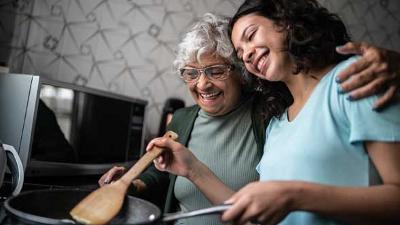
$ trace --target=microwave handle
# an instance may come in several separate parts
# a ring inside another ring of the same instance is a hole
[[[3,147],[6,152],[7,158],[7,164],[9,168],[12,175],[12,186],[13,190],[12,195],[14,196],[18,194],[19,194],[22,189],[24,181],[24,170],[21,159],[20,158],[17,152],[13,146],[5,144],[3,144]]]

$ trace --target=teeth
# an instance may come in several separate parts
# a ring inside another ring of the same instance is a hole
[[[257,65],[257,69],[260,71],[263,64],[266,58],[264,55],[259,61]]]
[[[220,92],[215,92],[211,93],[205,93],[199,94],[202,96],[200,97],[207,98],[212,98],[220,94],[218,93]]]

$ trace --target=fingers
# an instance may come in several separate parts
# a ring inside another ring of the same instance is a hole
[[[353,91],[349,94],[351,100],[357,100],[377,93],[382,90],[386,82],[386,79],[382,77],[381,77],[374,80],[364,86],[357,89]]]
[[[162,154],[160,156],[153,160],[154,163],[161,164],[165,162],[166,160],[165,161],[166,155],[166,153]]]
[[[169,138],[163,137],[159,137],[151,140],[148,144],[146,148],[146,151],[151,151],[151,149],[155,146],[162,148],[169,149],[171,149],[172,148],[169,146],[173,146],[173,142],[176,142]],[[153,160],[153,163],[157,170],[162,171],[166,171],[169,160],[169,153],[166,151],[164,151],[160,156]]]
[[[365,60],[360,59],[341,72],[337,77],[337,80],[342,79],[343,76],[346,80],[340,83],[340,85],[343,92],[348,92],[364,86],[375,81],[379,84],[382,82],[384,83],[378,87],[375,87],[375,85],[370,86],[376,89],[381,88],[383,84],[386,84],[395,78],[393,77],[395,76],[386,74],[387,69],[387,65],[385,63],[377,65],[372,65],[368,62],[364,64]],[[378,93],[377,90],[370,90],[367,95],[363,96],[364,97]],[[351,79],[347,79],[350,75]]]
[[[157,169],[161,171],[166,171],[169,163],[170,161],[170,156],[169,152],[164,152],[163,154],[158,157],[154,160],[153,161],[154,164],[156,168]]]
[[[250,221],[252,219],[248,212],[247,212],[252,203],[252,199],[248,194],[248,190],[251,185],[252,184],[248,184],[240,190],[233,195],[227,200],[224,203],[228,204],[232,204],[232,207],[231,207],[223,213],[221,217],[222,221],[228,222],[229,221],[234,221],[234,224],[243,224]]]
[[[398,87],[394,85],[391,85],[388,90],[375,102],[373,107],[375,110],[379,110],[380,109],[384,106],[389,102],[391,101],[391,100],[395,95],[397,93]]]
[[[99,179],[98,184],[101,186],[103,186],[110,183],[114,180],[118,179],[125,171],[125,168],[123,167],[115,166],[112,168]]]
[[[350,95],[351,99],[355,100],[370,96],[385,91],[384,98],[379,102],[383,104],[378,106],[382,107],[390,100],[394,97],[395,93],[392,95],[393,90],[388,91],[390,86],[395,86],[394,89],[397,90],[398,88],[398,84],[396,84],[396,74],[388,75],[390,74],[382,75],[378,74],[385,70],[385,66],[376,66],[376,67],[366,70],[360,73],[355,75],[350,79],[342,83],[341,86],[343,92],[347,92],[351,91]]]
[[[368,69],[376,70],[375,73],[387,72],[387,64],[385,60],[386,51],[382,49],[379,49],[370,45],[366,43],[351,43],[351,42],[341,47],[337,48],[338,53],[355,54],[362,56],[347,68],[340,73],[336,78],[337,82],[341,82],[346,80],[350,77],[364,70]]]
[[[352,54],[361,55],[365,49],[366,48],[368,47],[368,44],[364,43],[349,42],[342,46],[338,46],[336,49],[336,51],[340,54],[345,54],[343,55]]]
[[[259,212],[259,208],[255,208],[255,205],[253,204],[249,204],[251,205],[247,205],[247,209],[244,210],[240,217],[236,222],[239,224],[244,224],[247,222],[252,221],[258,223],[262,222],[261,221],[258,217]]]
[[[150,141],[146,147],[146,151],[148,151],[152,149],[155,145],[156,142],[160,139],[162,138],[160,136],[159,138],[155,138]]]
[[[158,163],[156,160],[153,160],[154,166],[155,166],[157,170],[161,171],[165,171],[165,166],[166,168],[165,164]]]
[[[379,48],[363,43],[347,43],[347,44],[337,49],[338,52],[345,54],[357,54],[361,55],[361,58],[342,71],[335,79],[340,83],[341,91],[346,92],[351,92],[349,96],[350,100],[356,100],[383,92],[381,97],[374,103],[374,109],[380,109],[389,103],[395,96],[400,84],[400,79],[397,79],[396,72],[396,67],[400,54],[394,53],[385,49]]]
[[[178,142],[176,142],[173,140],[169,138],[163,137],[158,137],[160,138],[156,138],[150,141],[146,148],[146,151],[148,151],[152,149],[155,146],[162,148],[171,149],[175,149],[178,144]]]
[[[229,200],[224,203],[228,203],[231,204],[233,203],[232,207],[227,210],[223,213],[221,217],[222,221],[226,222],[231,221],[235,221],[235,224],[240,224],[240,220],[241,221],[240,217],[244,212],[245,211],[247,206],[246,201],[237,201],[235,200],[235,196],[232,196]]]
[[[360,72],[366,69],[370,66],[370,62],[363,58],[360,58],[338,74],[336,77],[336,79],[338,82],[342,82],[348,80],[351,76]]]
[[[365,69],[351,76],[351,78],[346,80],[340,84],[340,86],[343,92],[348,92],[364,86],[369,83],[375,79],[377,75],[376,74],[372,68],[367,68],[369,69]]]

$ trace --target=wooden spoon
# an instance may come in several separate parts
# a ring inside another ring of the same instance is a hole
[[[148,167],[150,163],[162,153],[164,149],[155,146],[149,151],[130,169],[120,179],[113,183],[108,185],[105,185],[91,193],[79,203],[70,211],[70,215],[76,220],[81,223],[88,224],[104,224],[110,221],[121,209],[128,187],[135,178]],[[177,134],[171,131],[167,131],[164,136],[175,140],[179,137]]]

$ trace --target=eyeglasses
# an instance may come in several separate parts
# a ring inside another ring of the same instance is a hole
[[[212,66],[200,69],[194,68],[184,68],[180,69],[180,73],[181,77],[184,81],[188,83],[192,83],[197,82],[201,75],[201,73],[205,74],[209,80],[216,81],[221,81],[226,79],[230,76],[228,72],[234,69],[234,65],[215,65],[213,66]]]

